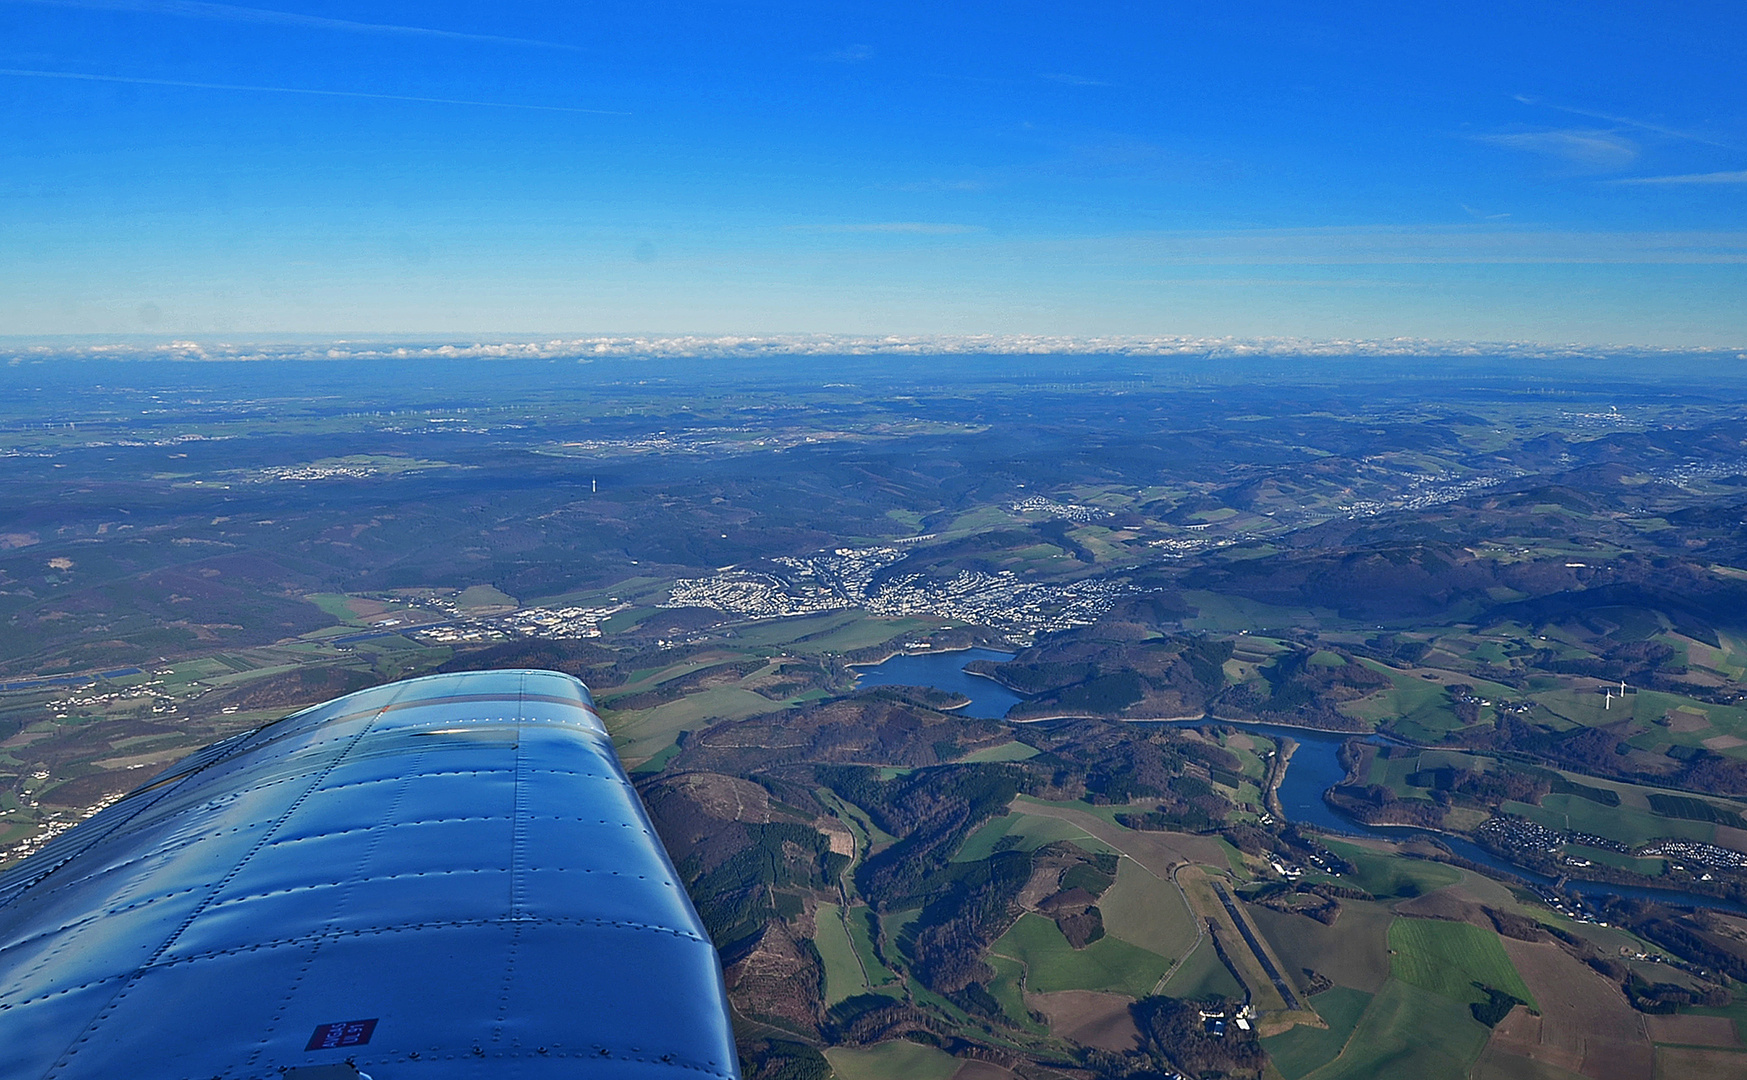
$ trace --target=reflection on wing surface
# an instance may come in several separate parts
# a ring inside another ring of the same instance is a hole
[[[376,1079],[457,1076],[733,1077],[737,1072],[718,960],[580,682],[552,671],[503,671],[424,677],[353,694],[200,751],[0,876],[0,1077],[279,1077],[285,1068],[344,1077],[355,1067]]]

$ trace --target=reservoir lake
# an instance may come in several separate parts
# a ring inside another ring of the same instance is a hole
[[[1273,739],[1290,738],[1299,743],[1278,792],[1286,817],[1341,834],[1400,840],[1416,834],[1432,837],[1462,858],[1544,886],[1552,880],[1508,862],[1464,838],[1407,827],[1371,827],[1339,813],[1323,799],[1323,793],[1346,778],[1338,759],[1340,747],[1351,734],[1266,724],[1207,719],[1188,721],[1160,721],[1177,726],[1194,726],[1206,723],[1231,724]],[[983,648],[965,650],[896,655],[879,664],[858,668],[858,687],[901,685],[932,687],[965,695],[971,702],[955,713],[978,718],[1001,720],[1022,697],[991,679],[962,670],[971,660],[1009,661],[1017,654]],[[1683,892],[1571,880],[1566,888],[1589,898],[1613,895],[1742,912],[1747,909],[1718,899]]]
[[[857,667],[859,688],[889,685],[924,686],[961,694],[971,699],[968,705],[952,711],[956,714],[985,719],[1000,719],[1023,698],[991,679],[964,671],[964,665],[976,660],[999,662],[1012,660],[1016,654],[981,648],[918,654],[898,654],[877,665]]]

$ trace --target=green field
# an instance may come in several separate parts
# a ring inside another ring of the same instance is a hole
[[[1013,520],[1006,510],[998,507],[990,506],[975,509],[962,514],[944,527],[936,530],[941,535],[949,537],[977,532],[987,529],[1009,525]]]
[[[1440,734],[1459,726],[1443,685],[1367,659],[1360,661],[1366,666],[1390,679],[1394,687],[1345,707],[1343,711],[1361,719],[1377,722],[1407,723]]]
[[[1129,943],[1165,957],[1181,957],[1193,945],[1197,937],[1196,920],[1176,886],[1168,881],[1157,878],[1129,858],[1119,862],[1115,884],[1100,897],[1098,904],[1107,932]]]
[[[480,584],[471,586],[463,590],[456,599],[456,604],[463,609],[474,609],[515,608],[520,605],[515,598],[504,593],[491,585]]]
[[[1427,789],[1411,786],[1407,779],[1419,770],[1419,755],[1385,758],[1380,755],[1373,760],[1368,782],[1388,786],[1399,798],[1426,798],[1428,793]]]
[[[620,712],[602,709],[603,717],[614,737],[615,747],[622,758],[635,760],[651,756],[673,744],[681,731],[720,721],[740,719],[779,710],[782,705],[738,686],[724,686],[706,690],[666,703],[648,711]]]
[[[742,628],[736,634],[736,644],[747,649],[782,646],[804,638],[826,635],[859,622],[866,616],[853,610],[813,616],[762,622]]]
[[[1652,725],[1670,710],[1681,708],[1708,715],[1711,730],[1691,733],[1701,738],[1719,734],[1747,735],[1747,709],[1704,702],[1685,696],[1649,690],[1637,690],[1627,696],[1623,705],[1619,697],[1607,703],[1600,694],[1571,690],[1563,690],[1536,696],[1536,700],[1556,715],[1587,726],[1617,722],[1628,717]],[[1665,740],[1687,742],[1680,735],[1657,727]]]
[[[666,747],[631,770],[634,775],[644,775],[658,773],[683,749],[676,743]]]
[[[994,944],[992,952],[1022,962],[1026,969],[1026,988],[1032,991],[1095,990],[1123,993],[1138,998],[1148,994],[1171,965],[1168,959],[1108,935],[1081,950],[1074,950],[1052,921],[1033,913],[1026,913]]]
[[[856,837],[858,858],[864,857],[870,847],[894,842],[896,838],[878,827],[861,807],[848,802],[829,789],[821,787],[814,789],[816,796],[842,820],[847,824]]]
[[[1339,985],[1369,993],[1379,991],[1389,975],[1388,928],[1395,917],[1384,904],[1342,900],[1340,916],[1333,926],[1326,926],[1305,916],[1285,913],[1254,905],[1245,906],[1247,913],[1274,950],[1291,978],[1297,981],[1305,968],[1321,973]]]
[[[1023,1029],[1037,1035],[1048,1035],[1048,1027],[1032,1018],[1030,1011],[1023,1001],[1022,985],[1025,972],[1023,964],[1016,960],[1004,956],[990,955],[986,960],[996,972],[996,976],[986,988],[1001,1006],[1004,1013]]]
[[[842,918],[841,908],[834,904],[822,903],[817,906],[814,943],[821,957],[826,977],[826,1005],[832,1005],[868,990],[849,935]]]
[[[1427,750],[1418,755],[1417,764],[1418,769],[1430,770],[1445,768],[1466,769],[1484,772],[1494,770],[1498,764],[1496,759],[1459,751]]]
[[[850,652],[884,644],[899,637],[930,632],[945,624],[940,620],[929,618],[888,618],[871,616],[861,610],[848,610],[801,618],[768,620],[736,630],[735,647],[752,650],[781,648],[798,655],[814,655]]]
[[[1706,662],[1721,673],[1733,679],[1747,678],[1747,639],[1735,633],[1718,630],[1718,639],[1722,648],[1718,650],[1709,650],[1710,654]]]
[[[348,597],[342,594],[314,593],[305,595],[301,598],[317,606],[320,610],[343,623],[362,625],[363,620],[349,607]]]
[[[1183,621],[1186,628],[1201,630],[1232,632],[1323,626],[1332,627],[1343,624],[1337,613],[1323,609],[1310,610],[1275,606],[1241,597],[1196,590],[1183,592],[1183,598],[1197,609],[1197,616]]]
[[[942,625],[940,620],[915,618],[877,618],[864,615],[858,623],[842,627],[828,634],[791,642],[790,650],[805,654],[840,653],[878,646],[899,638],[933,630]]]
[[[1469,657],[1477,661],[1499,665],[1508,665],[1508,653],[1501,642],[1490,640],[1481,643],[1469,652]]]
[[[1287,1080],[1297,1080],[1339,1056],[1373,998],[1373,994],[1342,987],[1337,987],[1310,998],[1311,1004],[1328,1025],[1327,1029],[1299,1025],[1280,1035],[1263,1039],[1262,1043],[1275,1065]]]
[[[1356,1027],[1344,1053],[1333,1062],[1306,1075],[1313,1080],[1376,1080],[1399,1077],[1414,1080],[1464,1080],[1487,1040],[1490,1030],[1472,1018],[1466,1006],[1421,988],[1391,978],[1371,1002]]]
[[[952,862],[970,862],[988,858],[1005,837],[1013,837],[1016,842],[1007,846],[1028,852],[1050,843],[1068,840],[1090,853],[1114,852],[1113,848],[1069,822],[1060,819],[1015,813],[1010,813],[987,823],[970,835]]]
[[[1023,813],[1027,804],[1073,810],[1099,819],[1119,829],[1126,828],[1116,821],[1117,815],[1140,813],[1144,813],[1154,808],[1150,805],[1116,804],[1092,805],[1079,800],[1065,801],[1048,801],[1021,794],[1017,798],[1018,812]]]
[[[1663,817],[1645,809],[1636,809],[1625,805],[1610,807],[1573,795],[1550,794],[1543,797],[1540,807],[1518,802],[1503,802],[1501,809],[1555,829],[1589,832],[1635,847],[1657,837],[1680,837],[1708,842],[1714,838],[1716,827],[1713,823]]]
[[[1564,850],[1566,855],[1652,877],[1662,876],[1667,861],[1660,858],[1638,858],[1614,851],[1567,843]]]
[[[1162,989],[1163,994],[1182,999],[1199,1000],[1209,998],[1225,998],[1240,999],[1244,997],[1244,989],[1219,958],[1211,937],[1206,937],[1194,948]]]
[[[703,657],[675,664],[667,664],[636,669],[630,672],[624,683],[600,694],[598,703],[610,705],[613,699],[632,693],[642,691],[687,674],[723,664],[734,658],[733,654],[714,652]]]
[[[1259,782],[1265,778],[1266,766],[1258,751],[1229,745],[1229,740],[1222,738],[1221,743],[1229,751],[1238,757],[1240,764],[1240,772],[1251,779]],[[1259,736],[1249,736],[1246,732],[1246,737],[1260,749],[1264,751],[1273,748],[1270,741]]]
[[[831,1047],[824,1052],[838,1080],[949,1080],[962,1063],[939,1049],[899,1040],[866,1047]]]
[[[1327,847],[1356,866],[1355,873],[1342,879],[1342,883],[1360,888],[1381,899],[1411,898],[1460,881],[1463,874],[1454,867],[1425,860],[1386,855],[1353,845],[1330,841]]]
[[[1506,992],[1536,1008],[1535,1001],[1494,933],[1470,924],[1440,920],[1399,918],[1390,927],[1389,942],[1392,953],[1391,974],[1397,979],[1463,1003],[1485,1003],[1489,995],[1480,987],[1490,987]]]
[[[1015,741],[975,751],[956,760],[955,764],[1021,761],[1035,756],[1039,753],[1034,747]]]
[[[1227,866],[1214,868],[1215,872],[1227,870],[1240,882],[1245,882],[1253,879],[1253,874],[1242,853],[1224,837],[1220,837],[1215,840],[1226,857]]]
[[[1349,715],[1376,722],[1388,722],[1406,734],[1421,741],[1434,742],[1446,732],[1460,726],[1444,684],[1411,672],[1404,672],[1365,658],[1361,663],[1391,680],[1392,688],[1343,707]],[[1465,675],[1458,680],[1473,687],[1476,694],[1495,700],[1519,696],[1517,692],[1506,686]]]
[[[863,970],[870,981],[870,988],[875,990],[898,983],[897,976],[882,964],[875,949],[872,938],[872,925],[873,913],[867,906],[855,905],[850,908],[843,919],[848,927],[850,939]]]
[[[1680,709],[1705,714],[1710,721],[1711,730],[1690,733],[1692,738],[1699,739],[1720,734],[1747,735],[1747,708],[1705,702],[1679,695],[1647,690],[1640,690],[1629,697],[1634,703],[1633,715],[1635,719],[1654,722],[1671,710]],[[1681,742],[1682,736],[1677,733],[1667,733],[1670,738]]]

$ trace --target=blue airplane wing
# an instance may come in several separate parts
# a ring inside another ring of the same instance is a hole
[[[342,697],[198,752],[0,875],[0,1078],[300,1080],[480,1077],[737,1078],[738,1068],[718,958],[580,682],[553,671],[491,671],[417,678]]]

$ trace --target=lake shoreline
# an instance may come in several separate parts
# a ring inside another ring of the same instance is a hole
[[[878,660],[846,662],[844,666],[853,669],[878,667],[895,658],[902,657],[921,657],[971,651],[981,649],[993,652],[1002,651],[986,645],[972,644],[963,646],[934,648],[913,651],[904,649],[893,650]],[[979,674],[967,671],[966,674]]]

